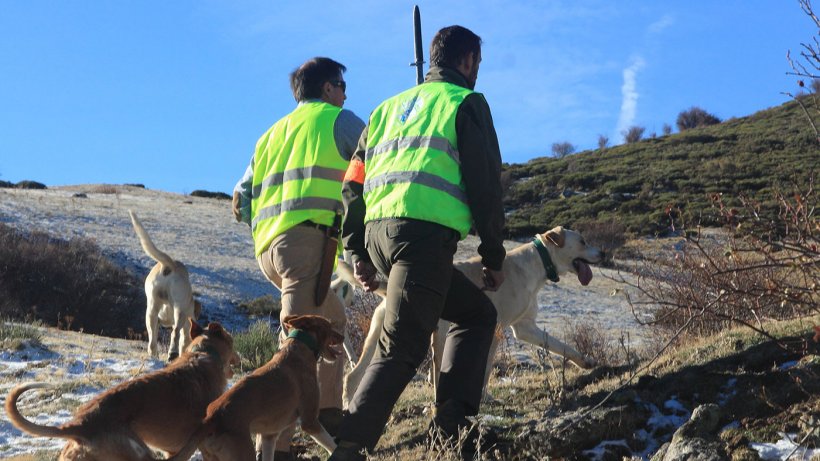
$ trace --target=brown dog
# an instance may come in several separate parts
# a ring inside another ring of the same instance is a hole
[[[303,429],[330,453],[336,446],[331,437],[318,421],[319,387],[316,372],[316,362],[320,359],[335,360],[340,353],[333,346],[341,344],[344,337],[332,330],[329,321],[322,317],[314,315],[287,316],[282,323],[289,337],[270,361],[239,381],[228,391],[208,406],[207,414],[200,427],[181,451],[167,461],[187,461],[198,446],[207,461],[254,461],[255,452],[251,437],[252,433],[275,436],[299,418]]]
[[[150,447],[170,453],[176,453],[195,431],[206,413],[206,407],[224,391],[230,372],[230,365],[237,363],[239,358],[234,351],[232,336],[217,323],[210,323],[205,330],[191,320],[191,335],[194,339],[187,351],[164,369],[149,373],[118,385],[103,393],[79,408],[72,420],[58,427],[38,425],[24,418],[17,409],[17,398],[27,390],[48,387],[45,383],[29,383],[20,385],[11,390],[4,405],[9,419],[18,429],[36,436],[65,438],[70,440],[60,454],[59,461],[154,461]]]

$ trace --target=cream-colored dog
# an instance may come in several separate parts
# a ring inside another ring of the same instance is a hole
[[[26,390],[50,387],[46,383],[30,383],[18,385],[10,391],[5,403],[6,412],[10,421],[19,429],[36,436],[70,439],[59,456],[59,461],[154,461],[151,448],[162,450],[168,454],[177,452],[199,426],[208,405],[222,393],[232,372],[230,366],[240,361],[233,349],[233,339],[218,323],[211,323],[204,330],[191,320],[191,335],[194,339],[187,351],[167,367],[124,382],[106,391],[79,408],[72,420],[57,427],[38,425],[24,418],[17,409],[17,400]]]
[[[157,262],[146,278],[144,286],[147,299],[147,304],[145,320],[148,337],[148,352],[151,357],[158,357],[158,342],[159,326],[172,328],[170,345],[167,358],[170,362],[179,355],[192,340],[186,327],[189,319],[197,319],[201,311],[201,304],[194,299],[188,271],[184,264],[173,259],[165,253],[157,249],[135,214],[129,210],[130,217],[135,231],[146,254]]]
[[[283,321],[283,326],[289,337],[269,362],[240,380],[224,394],[208,406],[207,413],[201,425],[182,449],[166,461],[187,461],[199,446],[205,460],[212,461],[255,461],[255,452],[251,437],[251,433],[267,435],[274,441],[279,433],[299,419],[301,428],[311,436],[330,453],[337,445],[318,420],[319,410],[319,387],[315,363],[320,359],[335,360],[339,354],[336,349],[343,341],[343,336],[332,330],[330,322],[323,317],[313,315],[287,316]]]
[[[552,353],[560,355],[581,368],[590,368],[594,365],[593,360],[584,356],[574,348],[555,338],[537,326],[536,319],[538,313],[537,294],[547,280],[558,281],[559,275],[572,272],[584,286],[592,280],[592,272],[588,264],[600,263],[603,259],[603,251],[587,245],[579,232],[557,227],[547,232],[536,235],[532,242],[526,243],[508,252],[503,265],[504,281],[498,291],[485,291],[496,307],[498,328],[503,329],[510,327],[515,338],[543,348]],[[383,300],[374,311],[361,356],[355,367],[345,376],[343,398],[345,405],[349,404],[376,349],[384,320],[385,304]],[[446,335],[450,324],[442,319],[431,339],[433,351],[433,385],[437,384]],[[457,262],[453,265],[478,286],[482,286],[482,267],[480,256],[465,261]],[[497,335],[493,341],[488,358],[484,383],[485,392],[498,342]],[[351,266],[340,262],[338,274],[350,283],[357,284]],[[384,298],[386,291],[386,286],[383,282],[376,291]]]

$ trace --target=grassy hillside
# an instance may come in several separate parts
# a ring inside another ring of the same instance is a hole
[[[677,228],[683,219],[689,224],[718,225],[709,197],[719,192],[732,197],[750,196],[765,202],[765,209],[772,209],[771,191],[777,186],[787,190],[794,178],[804,181],[820,164],[820,151],[803,112],[795,101],[745,117],[728,120],[720,124],[604,149],[587,151],[561,158],[538,158],[523,164],[509,165],[506,169],[513,183],[505,197],[505,207],[508,212],[507,226],[511,236],[527,235],[558,224],[580,228],[586,223],[617,221],[624,225],[628,231],[637,235],[666,234],[672,226],[667,210],[672,210]]]

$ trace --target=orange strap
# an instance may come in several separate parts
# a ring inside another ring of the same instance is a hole
[[[353,159],[350,163],[344,177],[344,182],[355,182],[361,184],[363,184],[365,177],[365,167],[364,162],[358,159]]]

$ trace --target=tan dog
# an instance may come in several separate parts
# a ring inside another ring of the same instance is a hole
[[[300,418],[302,430],[309,434],[330,453],[336,446],[332,438],[318,421],[319,387],[316,371],[316,362],[320,359],[335,360],[339,354],[334,347],[342,343],[343,337],[331,329],[330,322],[323,317],[313,315],[287,316],[282,323],[289,337],[269,362],[240,380],[228,391],[208,406],[207,415],[199,428],[181,451],[167,461],[187,461],[198,446],[207,461],[255,461],[255,450],[251,437],[253,433],[276,437],[284,429]]]
[[[145,321],[148,334],[148,352],[151,357],[158,357],[158,341],[159,325],[172,328],[168,357],[169,362],[179,355],[192,340],[185,327],[189,319],[197,319],[201,311],[201,304],[194,299],[188,272],[185,265],[156,248],[135,214],[129,210],[131,221],[145,253],[157,262],[146,278],[144,285],[147,299],[147,304]]]
[[[117,385],[80,407],[72,420],[58,427],[38,425],[25,419],[17,410],[17,401],[21,394],[31,389],[50,387],[43,383],[20,384],[11,390],[4,406],[9,419],[18,429],[36,436],[70,439],[59,456],[59,461],[154,461],[150,447],[174,454],[180,449],[199,426],[208,405],[224,391],[230,373],[230,365],[238,363],[239,359],[233,349],[233,339],[218,323],[210,323],[205,330],[191,320],[191,335],[194,339],[188,351],[164,369],[149,373]]]
[[[552,353],[560,355],[581,368],[591,368],[595,363],[575,349],[550,335],[537,326],[536,319],[538,313],[537,294],[549,277],[541,253],[547,253],[554,270],[554,280],[566,273],[575,273],[582,285],[586,285],[593,279],[589,264],[600,263],[603,259],[603,251],[587,245],[579,233],[559,226],[545,233],[536,235],[535,239],[508,252],[503,265],[504,282],[498,291],[485,291],[497,309],[498,329],[511,328],[515,338],[546,349]],[[345,376],[343,400],[346,406],[350,402],[376,349],[384,318],[385,305],[383,300],[374,311],[360,359],[354,368]],[[437,330],[431,337],[433,352],[433,385],[437,384],[445,338],[449,327],[449,322],[440,319]],[[465,261],[457,262],[453,265],[478,286],[482,286],[482,266],[480,256]],[[498,345],[498,336],[492,343],[485,372],[484,387],[486,396],[486,386],[493,363],[493,358]],[[356,284],[350,265],[340,263],[338,273],[344,279]],[[384,298],[387,286],[383,284],[377,291]],[[542,251],[536,245],[536,238],[541,244]]]

